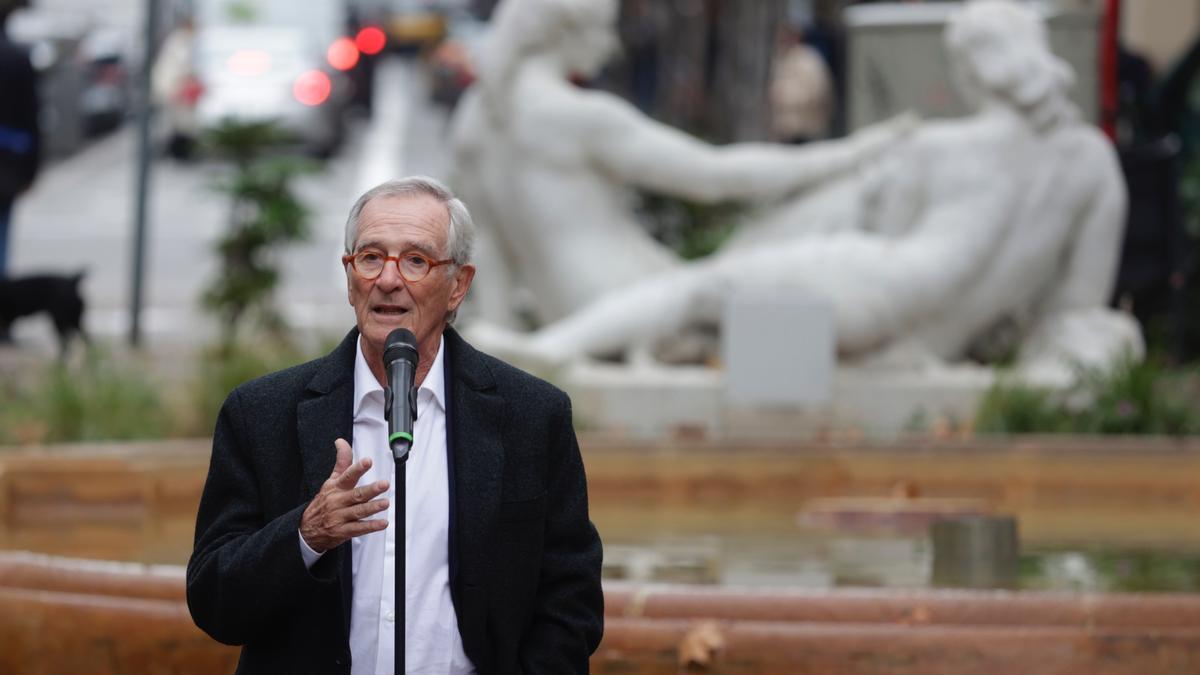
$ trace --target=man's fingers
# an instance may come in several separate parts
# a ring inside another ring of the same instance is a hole
[[[373,499],[364,503],[350,505],[330,511],[317,518],[317,523],[307,525],[302,521],[301,534],[306,542],[316,550],[324,551],[329,550],[352,538],[385,530],[389,520],[385,517],[375,519],[371,517],[388,510],[390,503],[388,499]],[[384,480],[367,487],[368,492],[373,496],[377,494],[376,490],[382,485],[382,489],[386,490],[387,485]],[[344,492],[341,496],[348,496],[351,492]]]
[[[370,457],[366,457],[353,464],[338,476],[336,480],[337,487],[343,490],[352,490],[365,473],[372,465],[372,461]]]
[[[331,478],[346,471],[351,464],[353,455],[351,445],[342,438],[337,438],[335,442],[336,455],[335,464]]]
[[[389,505],[388,499],[376,499],[362,503],[350,504],[331,514],[336,525],[332,529],[339,530],[347,524],[356,522],[373,516],[386,510]]]
[[[358,520],[348,523],[339,529],[339,535],[348,538],[352,538],[385,530],[388,524],[386,517],[381,519],[363,520]]]
[[[387,509],[389,505],[388,499],[379,499],[360,504],[349,509],[353,520],[357,521],[368,518]]]
[[[350,488],[331,496],[331,506],[335,509],[345,509],[374,499],[387,491],[389,485],[388,481],[377,481],[370,484]]]

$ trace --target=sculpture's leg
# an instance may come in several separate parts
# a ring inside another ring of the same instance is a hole
[[[634,344],[649,345],[677,333],[698,316],[697,312],[713,302],[696,303],[701,295],[711,295],[718,279],[705,263],[661,275],[642,283],[615,291],[561,321],[551,324],[535,334],[530,343],[532,350],[546,355],[553,360],[560,361],[581,355],[623,352]]]

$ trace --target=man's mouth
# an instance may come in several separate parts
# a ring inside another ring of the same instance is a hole
[[[402,316],[408,313],[409,309],[398,305],[377,305],[372,308],[373,313],[384,316]]]

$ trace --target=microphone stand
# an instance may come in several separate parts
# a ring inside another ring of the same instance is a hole
[[[405,671],[406,579],[406,472],[407,460],[412,443],[412,438],[396,432],[389,440],[395,462],[394,491],[395,512],[394,533],[394,598],[395,632],[394,643],[395,675],[403,675]],[[390,419],[393,402],[393,396],[390,386],[385,392],[385,419]]]
[[[406,577],[406,462],[413,443],[413,430],[417,415],[415,373],[419,358],[416,338],[409,329],[397,328],[388,334],[383,355],[384,366],[388,373],[385,394],[385,416],[388,426],[388,444],[395,462],[394,593],[395,640],[394,645],[395,675],[405,675]]]
[[[397,460],[395,470],[396,487],[395,560],[394,602],[396,606],[394,610],[396,618],[395,625],[395,675],[404,675],[405,668],[406,585],[406,471],[407,449],[403,457]]]

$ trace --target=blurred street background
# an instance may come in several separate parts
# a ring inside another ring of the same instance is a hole
[[[77,56],[67,53],[43,75],[43,120],[48,160],[33,189],[18,201],[10,244],[11,275],[84,271],[88,332],[102,340],[120,340],[128,334],[138,146],[133,117],[144,3],[132,0],[102,3],[59,1],[38,2],[13,19],[19,37],[23,29],[31,36],[69,34],[72,38],[43,42],[77,50],[94,35],[108,35],[113,42],[110,76],[120,88],[120,100],[109,119],[89,121],[77,100],[55,88],[83,74],[59,72],[76,66]],[[341,143],[313,174],[302,177],[296,189],[312,214],[311,237],[276,256],[281,269],[278,303],[288,323],[299,329],[339,335],[354,318],[345,298],[344,274],[337,260],[342,250],[341,227],[350,204],[367,187],[392,176],[420,173],[445,177],[447,170],[446,128],[449,109],[432,101],[428,72],[412,53],[379,55],[378,66],[363,74],[382,95],[339,110],[346,131]],[[228,226],[230,205],[214,187],[228,167],[209,156],[171,157],[164,137],[154,138],[149,201],[144,318],[147,345],[153,350],[200,345],[213,337],[214,325],[199,303],[202,289],[219,272],[213,248]],[[24,349],[43,353],[54,349],[53,328],[36,320],[16,325],[15,336]],[[169,111],[156,109],[159,120]],[[192,11],[184,4],[177,11]]]
[[[154,108],[146,233],[143,324],[150,349],[209,342],[217,328],[198,299],[219,268],[212,250],[229,225],[230,201],[213,188],[229,170],[222,159],[189,149],[218,116],[271,118],[262,100],[223,98],[215,82],[203,82],[204,56],[196,64],[169,65],[172,37],[187,25],[190,40],[211,45],[231,15],[259,28],[246,39],[264,41],[275,23],[298,29],[332,79],[320,128],[336,130],[336,138],[315,140],[309,149],[326,161],[297,181],[296,193],[312,214],[308,236],[270,254],[280,267],[277,309],[290,326],[303,330],[337,335],[350,319],[339,265],[339,225],[357,193],[388,176],[422,173],[449,180],[448,120],[457,99],[472,79],[493,1],[322,0],[301,20],[282,3],[175,0],[159,3],[152,47],[158,59],[152,93]],[[139,0],[36,0],[16,10],[8,28],[13,40],[29,47],[39,75],[46,163],[32,190],[17,200],[10,237],[10,275],[85,271],[86,327],[96,337],[118,339],[129,332],[139,151],[135,121],[145,40],[146,3]],[[909,102],[887,99],[874,84],[853,93],[842,14],[847,0],[767,0],[747,4],[700,0],[657,3],[628,0],[620,19],[621,55],[593,85],[619,93],[656,118],[715,142],[832,138]],[[1169,333],[1168,352],[1183,355],[1180,288],[1195,266],[1186,216],[1169,223],[1157,213],[1179,207],[1192,182],[1177,150],[1163,161],[1161,143],[1182,143],[1190,153],[1191,118],[1184,105],[1195,70],[1195,3],[1126,2],[1121,15],[1119,81],[1113,95],[1100,90],[1091,41],[1066,45],[1084,58],[1076,99],[1126,148],[1135,208],[1120,292],[1152,329]],[[794,77],[827,81],[807,117],[784,125],[770,115],[772,78],[787,63]],[[678,209],[647,201],[657,234],[683,250],[705,237],[705,213],[682,224]],[[333,41],[374,27],[392,39],[380,53],[336,56]],[[25,352],[54,353],[51,327],[35,319],[15,324],[14,336]],[[1095,0],[1060,0],[1057,6],[1086,13],[1087,38],[1096,39],[1106,3]],[[819,57],[815,65],[782,59],[787,44],[798,39]],[[959,112],[943,86],[939,113]],[[903,96],[904,83],[891,83],[891,97]],[[1174,95],[1152,106],[1153,91]],[[14,358],[11,348],[0,346],[0,358]],[[178,135],[181,123],[191,137]]]
[[[389,105],[349,119],[344,146],[316,173],[302,178],[297,188],[313,214],[312,236],[279,256],[283,275],[278,295],[281,310],[295,328],[339,333],[354,320],[345,296],[345,277],[338,260],[343,250],[342,229],[349,207],[368,181],[412,173],[446,175],[447,149],[443,141],[448,113],[425,97],[426,82],[414,63],[401,57],[388,57],[375,74],[385,89],[413,94],[380,98]],[[100,339],[123,339],[128,329],[132,218],[137,154],[135,129],[126,123],[111,132],[83,142],[73,153],[52,159],[34,189],[19,202],[12,244],[12,274],[85,270],[89,331]],[[213,325],[197,301],[203,287],[218,270],[212,247],[227,226],[229,205],[212,188],[225,167],[211,160],[180,161],[159,155],[154,161],[147,259],[146,341],[151,348],[179,343],[198,344],[212,337]],[[18,327],[17,338],[34,349],[54,348],[51,326],[32,321]]]

